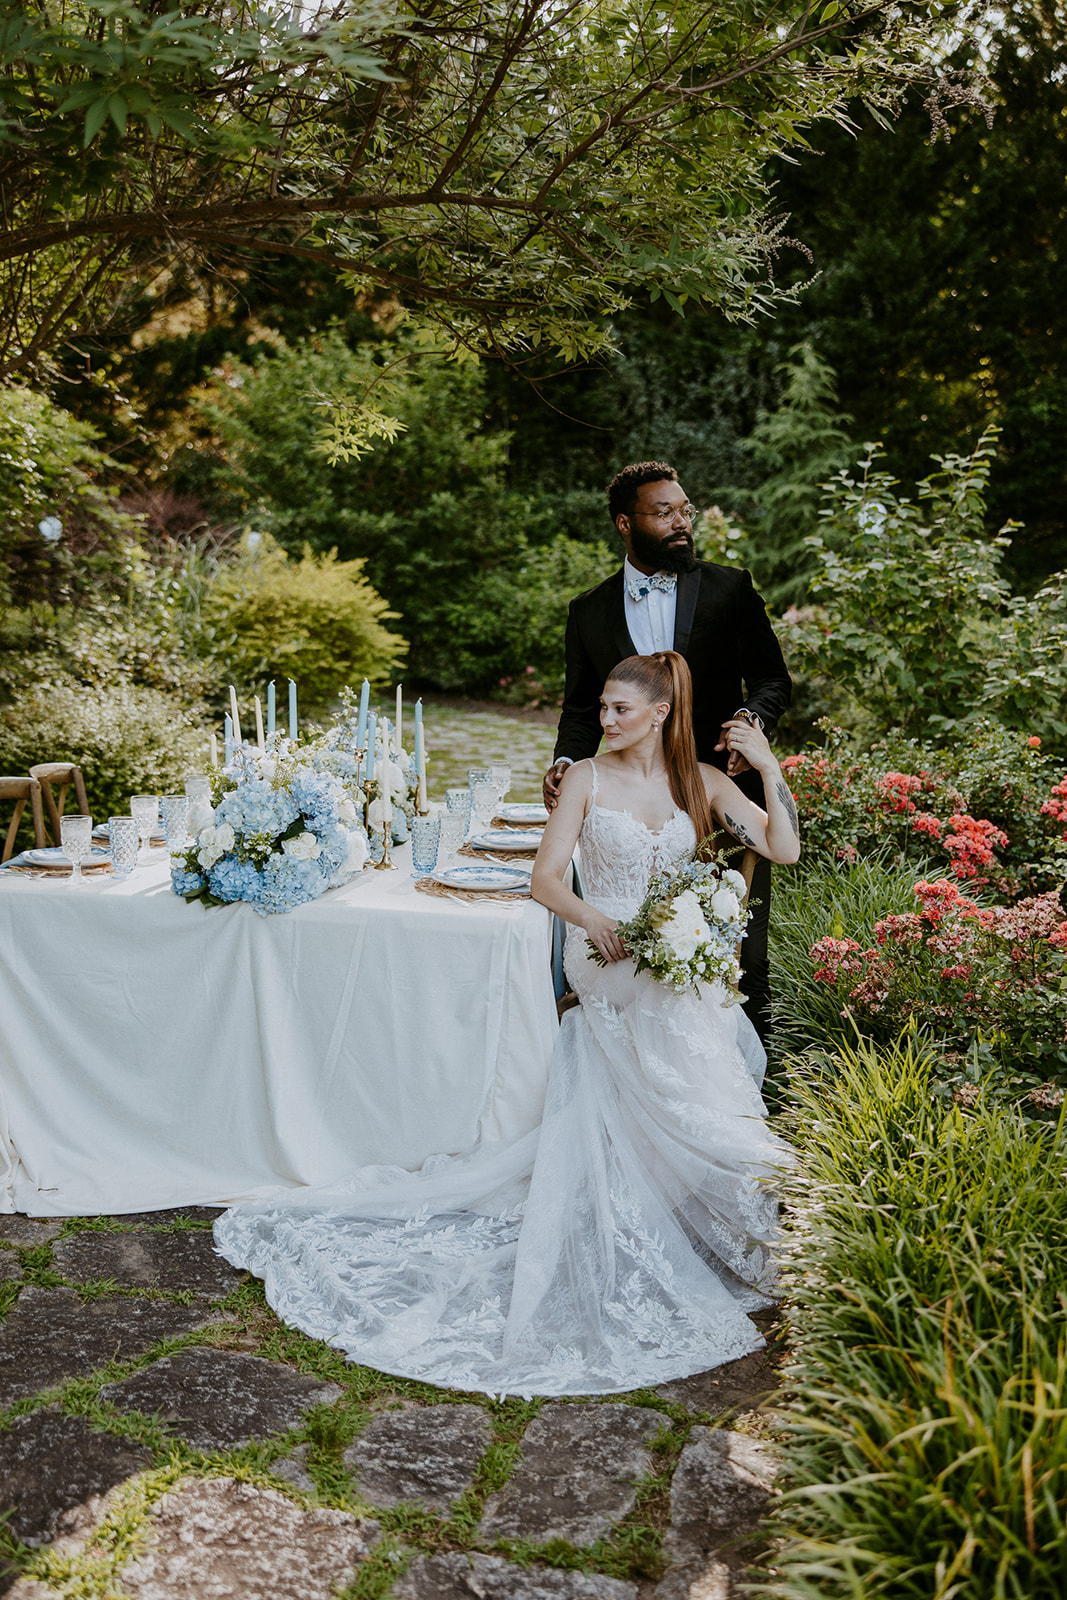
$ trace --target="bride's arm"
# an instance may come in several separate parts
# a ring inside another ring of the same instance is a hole
[[[627,953],[615,932],[616,923],[568,889],[563,881],[569,867],[592,793],[591,775],[587,763],[582,762],[570,767],[564,774],[557,804],[551,812],[532,870],[531,893],[533,898],[569,923],[583,927],[607,961],[621,960]]]
[[[799,826],[795,802],[763,730],[743,720],[734,720],[725,725],[728,749],[737,750],[762,777],[767,808],[763,810],[747,798],[736,784],[717,769],[701,764],[701,771],[712,810],[717,819],[741,842],[773,861],[785,864],[795,863],[800,857]]]

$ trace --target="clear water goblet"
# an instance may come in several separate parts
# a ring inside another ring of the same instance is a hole
[[[411,828],[412,862],[414,874],[421,877],[431,874],[437,864],[442,828],[442,818],[437,815],[417,815],[412,819]]]
[[[490,779],[483,782],[476,783],[472,787],[473,813],[481,827],[490,829],[496,813],[498,790],[495,783]]]
[[[150,842],[159,825],[159,797],[154,795],[134,795],[130,801],[130,813],[138,825],[141,845],[139,860],[143,863],[147,861]]]
[[[447,813],[441,818],[440,837],[436,866],[440,870],[448,870],[456,865],[459,849],[463,842],[467,827],[467,819],[459,813]]]
[[[186,822],[188,833],[194,836],[213,819],[211,781],[206,775],[196,774],[188,774],[184,781],[185,794],[188,800],[188,808]]]
[[[82,876],[81,863],[90,854],[92,846],[92,822],[89,816],[74,814],[60,817],[60,838],[62,851],[72,864],[71,882],[77,882]]]
[[[129,877],[137,863],[139,844],[139,828],[132,816],[116,816],[109,819],[109,841],[113,876],[122,879]]]
[[[445,808],[448,815],[460,815],[469,820],[472,804],[472,793],[469,787],[463,788],[456,787],[446,789],[445,796]]]
[[[501,764],[490,766],[491,780],[497,788],[496,805],[497,811],[511,787],[512,775],[510,766]]]
[[[187,821],[190,801],[185,793],[163,795],[161,803],[162,825],[168,850],[174,853],[184,848],[188,841]]]
[[[491,777],[491,769],[487,766],[481,766],[468,768],[468,787],[473,791],[476,784],[490,781]]]

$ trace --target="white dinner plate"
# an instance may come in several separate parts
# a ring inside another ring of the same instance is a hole
[[[474,850],[500,850],[536,852],[543,836],[543,830],[492,829],[472,837],[467,842]]]
[[[530,874],[523,869],[486,863],[459,866],[433,873],[433,880],[447,887],[471,890],[500,891],[528,893],[530,885]]]
[[[497,811],[497,815],[504,821],[520,824],[528,824],[547,821],[549,813],[543,804],[532,803],[516,803],[500,806]]]
[[[58,847],[27,849],[20,858],[29,864],[39,866],[71,866],[70,858]],[[111,858],[109,851],[93,848],[91,852],[83,861],[83,867],[97,867],[110,864]]]

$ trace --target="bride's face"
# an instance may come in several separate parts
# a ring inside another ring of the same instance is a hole
[[[647,700],[636,685],[609,680],[605,685],[600,701],[600,718],[605,744],[610,751],[618,751],[636,746],[648,739],[660,739],[660,729],[670,707],[666,703],[658,704]]]

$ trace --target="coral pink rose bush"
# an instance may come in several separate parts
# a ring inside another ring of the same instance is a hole
[[[800,808],[808,854],[798,873],[797,891],[802,897],[804,877],[825,896],[834,873],[844,881],[870,863],[897,886],[888,904],[842,899],[820,915],[810,900],[800,919],[809,930],[803,974],[794,965],[792,1002],[809,1020],[789,1032],[789,1044],[815,1050],[856,1032],[885,1044],[911,1029],[937,1046],[942,1062],[941,1091],[965,1104],[979,1086],[1023,1102],[1030,1115],[1056,1115],[1067,1087],[1067,919],[1061,897],[1067,865],[1067,781],[1060,763],[1043,752],[1040,738],[983,725],[950,749],[934,749],[914,741],[886,740],[863,754],[849,751],[837,729],[827,728],[827,748],[786,758],[782,765]],[[810,1005],[801,998],[805,983],[813,991]]]
[[[810,947],[814,982],[835,988],[841,1019],[876,1041],[890,1042],[907,1028],[934,1034],[943,1054],[945,1086],[959,1095],[960,1085],[992,1071],[997,1088],[1024,1095],[1038,1108],[1052,1111],[1062,1103],[1067,1077],[1067,920],[1055,890],[1008,905],[980,906],[949,878],[915,883],[916,911],[885,916],[874,924],[874,941],[865,948],[856,939],[826,936]]]
[[[804,820],[805,849],[825,851],[846,862],[881,849],[921,867],[929,864],[971,887],[1009,896],[1046,890],[1063,881],[1061,845],[1067,844],[1067,783],[1060,763],[1042,752],[1040,739],[982,723],[951,747],[937,748],[899,739],[885,739],[864,754],[850,751],[840,730],[825,722],[826,748],[785,757],[782,764]]]

